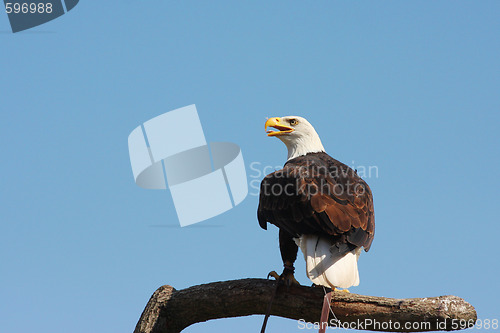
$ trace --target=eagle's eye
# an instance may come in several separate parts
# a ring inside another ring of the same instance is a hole
[[[298,120],[296,119],[290,119],[289,121],[290,125],[294,126],[298,124]]]

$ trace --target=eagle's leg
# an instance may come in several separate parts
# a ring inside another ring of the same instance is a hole
[[[290,234],[280,228],[279,235],[279,240],[281,256],[283,261],[284,268],[282,274],[278,275],[275,271],[270,272],[268,276],[271,276],[284,283],[288,286],[295,284],[300,285],[300,283],[295,279],[294,274],[294,263],[297,257],[298,247]]]

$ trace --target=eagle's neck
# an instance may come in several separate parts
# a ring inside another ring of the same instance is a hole
[[[288,148],[288,154],[287,161],[297,157],[305,155],[309,153],[326,152],[317,133],[315,132],[300,137],[294,138],[291,140],[282,140]]]

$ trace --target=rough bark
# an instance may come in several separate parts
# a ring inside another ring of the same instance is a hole
[[[192,324],[214,319],[264,314],[277,282],[261,279],[242,279],[204,284],[177,291],[171,286],[165,285],[156,290],[149,301],[136,326],[134,333],[177,333]],[[474,307],[459,297],[453,296],[444,296],[424,298],[398,299],[360,295],[341,292],[335,292],[331,304],[334,313],[343,327],[351,324],[350,328],[381,331],[398,331],[402,332],[419,331],[454,330],[473,326],[477,318]],[[291,286],[288,291],[285,286],[280,286],[272,306],[271,315],[297,320],[304,320],[299,324],[305,326],[305,322],[314,323],[319,322],[324,294],[322,287]],[[418,330],[406,325],[419,325]],[[333,321],[330,315],[330,324],[339,326]],[[308,327],[314,327],[311,323]],[[255,331],[260,329],[256,326]]]

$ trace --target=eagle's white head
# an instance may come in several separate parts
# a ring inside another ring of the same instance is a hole
[[[288,116],[284,117],[274,117],[267,120],[265,124],[265,128],[269,136],[275,136],[286,144],[288,151],[288,160],[311,153],[320,152],[325,152],[324,148],[318,135],[313,126],[304,118],[297,116]],[[267,131],[268,126],[277,129],[277,131]]]

